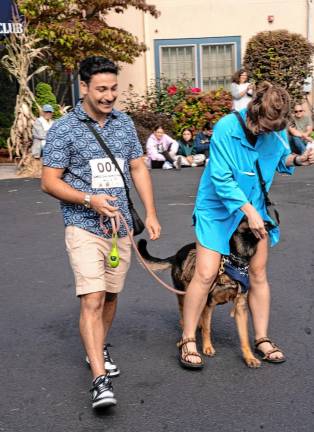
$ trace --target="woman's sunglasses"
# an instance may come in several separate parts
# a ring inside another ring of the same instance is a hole
[[[303,110],[295,110],[294,113],[299,113],[303,112]]]

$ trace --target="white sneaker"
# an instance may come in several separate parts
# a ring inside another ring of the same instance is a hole
[[[171,163],[167,161],[165,161],[162,167],[162,169],[169,170],[169,169],[173,169],[173,167]]]
[[[111,381],[109,377],[105,375],[98,376],[93,382],[91,391],[92,395],[92,407],[94,408],[107,407],[112,406],[117,404],[117,401],[114,395]]]
[[[108,348],[108,347],[112,346],[109,344],[105,344],[104,347],[103,351],[104,359],[104,366],[108,377],[114,377],[120,375],[120,371],[118,367],[114,362],[110,355]],[[87,355],[85,359],[88,365],[90,365],[90,361]]]
[[[192,163],[191,166],[192,167],[196,167],[198,165],[196,163]]]

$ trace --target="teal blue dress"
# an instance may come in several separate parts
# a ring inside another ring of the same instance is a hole
[[[267,214],[264,199],[260,185],[255,163],[258,159],[267,190],[269,190],[276,172],[291,174],[295,171],[293,167],[287,167],[285,163],[287,157],[291,152],[288,141],[286,131],[259,134],[255,147],[248,142],[241,126],[234,114],[229,114],[221,119],[215,126],[211,142],[211,149],[210,160],[204,171],[200,181],[193,217],[197,240],[202,246],[225,255],[230,254],[229,241],[244,215],[240,208],[247,203],[251,203],[265,221],[272,221]],[[270,231],[269,235],[272,246],[278,243],[280,235],[279,226]],[[247,109],[239,111],[245,120]]]

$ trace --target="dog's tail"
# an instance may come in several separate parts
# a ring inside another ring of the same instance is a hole
[[[154,257],[150,255],[147,249],[147,241],[144,239],[140,239],[137,244],[138,250],[140,253],[142,257],[153,271],[161,271],[170,268],[175,261],[175,256],[171,256],[166,258],[160,258]]]

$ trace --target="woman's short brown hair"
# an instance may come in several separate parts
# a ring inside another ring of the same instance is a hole
[[[287,125],[290,109],[290,97],[287,91],[283,88],[277,85],[272,85],[271,83],[264,81],[257,88],[248,106],[247,117],[249,130],[256,134],[263,132],[279,131],[285,129]]]
[[[241,70],[236,71],[232,77],[232,82],[239,84],[240,82],[240,76],[244,73],[248,74],[247,70],[243,68],[239,69]]]

